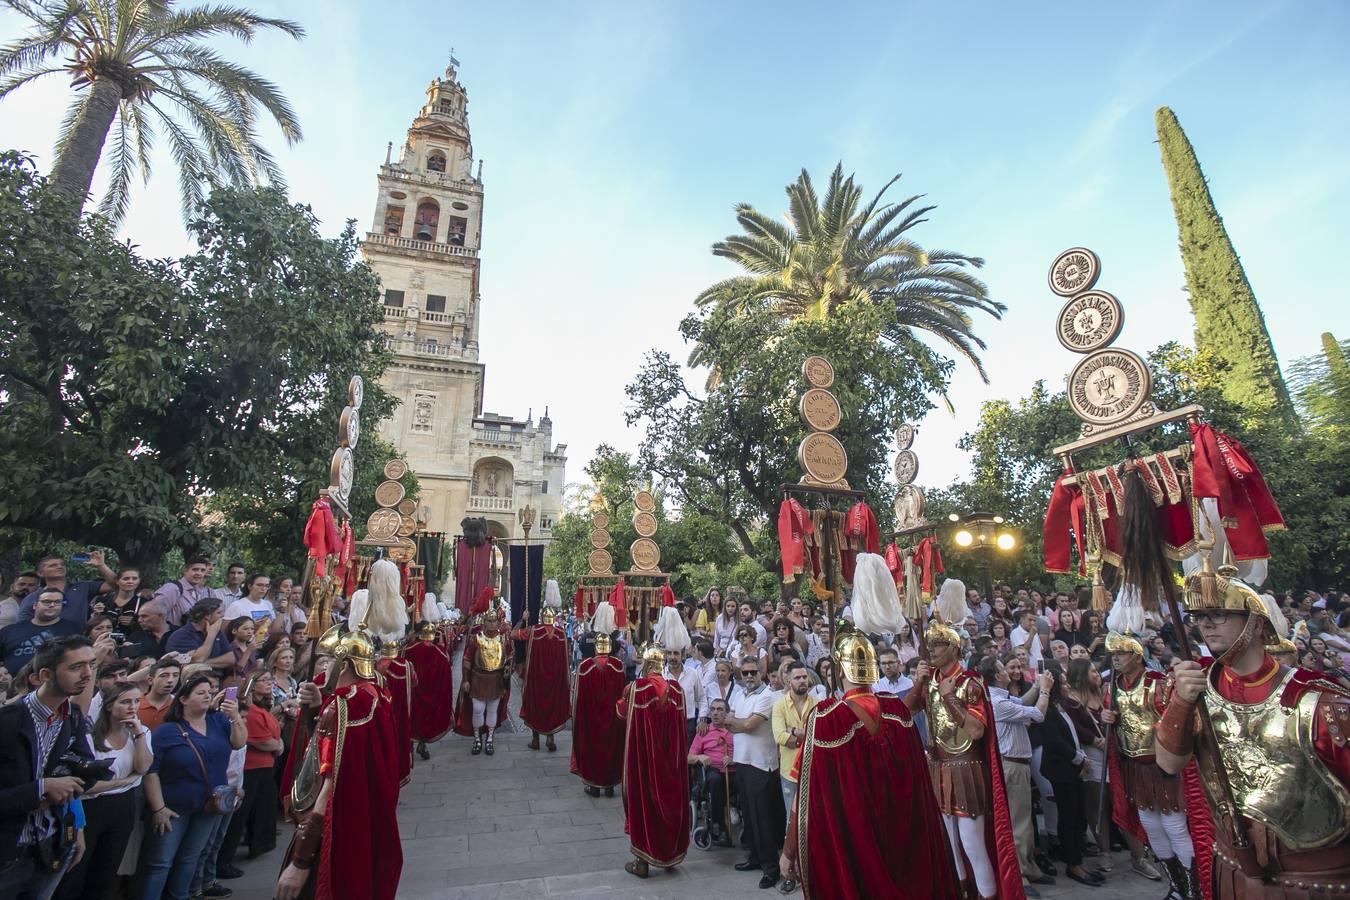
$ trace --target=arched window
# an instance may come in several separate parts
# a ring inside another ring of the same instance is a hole
[[[428,156],[425,168],[429,171],[442,173],[446,171],[446,156],[444,152],[440,150],[433,150]]]
[[[430,241],[435,241],[439,219],[439,207],[436,201],[427,199],[418,204],[415,221],[414,236],[417,240]]]

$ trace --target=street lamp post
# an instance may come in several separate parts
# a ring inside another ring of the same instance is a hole
[[[996,553],[1011,553],[1017,546],[1017,538],[1014,532],[1007,528],[1004,517],[981,511],[972,511],[963,515],[951,514],[948,519],[959,526],[952,539],[960,551],[973,553],[983,577],[984,601],[992,604],[992,583],[991,566]]]

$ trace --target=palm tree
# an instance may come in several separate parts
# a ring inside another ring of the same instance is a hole
[[[916,206],[922,195],[881,206],[882,197],[900,176],[895,176],[865,205],[861,205],[862,189],[851,176],[843,177],[842,162],[834,169],[824,200],[820,201],[805,169],[786,190],[789,202],[787,224],[765,215],[748,204],[738,204],[735,216],[745,232],[713,244],[713,254],[731,259],[750,273],[715,283],[696,298],[696,305],[716,307],[731,313],[766,307],[785,319],[827,319],[844,303],[883,304],[895,312],[882,339],[905,346],[921,331],[938,337],[974,366],[986,384],[989,379],[977,352],[987,347],[974,331],[971,311],[981,311],[999,319],[1007,306],[988,297],[986,285],[968,271],[983,266],[982,259],[944,250],[926,250],[906,236],[935,206]],[[689,360],[693,366],[706,361],[697,347]]]
[[[0,0],[33,23],[28,34],[0,49],[0,100],[24,85],[48,75],[67,73],[76,92],[60,128],[50,180],[53,186],[75,199],[81,210],[111,131],[109,184],[99,211],[116,223],[126,214],[133,171],[149,179],[151,150],[159,130],[166,138],[179,171],[184,217],[190,216],[203,198],[203,184],[284,183],[274,159],[257,141],[255,128],[259,105],[271,115],[290,144],[300,140],[300,129],[292,107],[274,84],[222,57],[204,41],[225,33],[247,42],[261,29],[276,29],[299,39],[305,32],[296,22],[259,16],[239,7],[216,6],[177,11],[174,0]]]

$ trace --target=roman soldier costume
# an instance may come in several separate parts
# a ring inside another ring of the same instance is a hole
[[[377,669],[384,678],[386,688],[390,696],[394,722],[394,737],[397,749],[400,780],[400,785],[405,785],[410,781],[413,764],[413,736],[412,715],[413,699],[418,677],[413,665],[404,657],[401,643],[382,643]]]
[[[469,633],[463,654],[461,686],[457,701],[454,728],[456,733],[474,738],[471,753],[493,755],[495,730],[506,720],[512,652],[511,643],[504,627],[503,610],[486,608],[488,601],[481,593],[475,606],[481,608]],[[490,588],[484,590],[484,595],[491,592]]]
[[[435,622],[424,620],[418,627],[415,639],[406,646],[404,655],[416,673],[411,709],[411,736],[418,744],[418,752],[422,759],[429,759],[425,744],[440,740],[450,729],[453,719],[452,663],[441,629]]]
[[[1280,666],[1266,651],[1256,671],[1241,676],[1227,666],[1229,660],[1248,653],[1254,641],[1270,647],[1283,637],[1283,617],[1272,602],[1265,602],[1228,567],[1217,573],[1201,572],[1186,579],[1184,599],[1189,611],[1247,616],[1242,634],[1221,658],[1207,662],[1203,700],[1211,727],[1200,729],[1197,705],[1174,696],[1156,730],[1156,745],[1176,757],[1196,759],[1216,831],[1213,880],[1214,896],[1223,900],[1328,900],[1350,894],[1350,693],[1312,672]]]
[[[320,640],[320,649],[332,658],[327,681],[335,686],[323,701],[314,736],[309,742],[291,791],[291,808],[299,823],[286,854],[277,895],[330,900],[394,900],[402,867],[401,843],[395,821],[399,787],[399,764],[388,736],[394,725],[389,697],[378,685],[375,642],[365,630],[349,631],[341,624],[330,629]]]
[[[582,780],[586,793],[594,797],[603,789],[607,796],[614,796],[614,785],[621,783],[623,770],[625,722],[617,715],[617,704],[627,685],[622,661],[612,656],[609,633],[596,633],[594,640],[595,656],[581,662],[578,669],[572,712],[572,727],[571,772]]]
[[[569,650],[566,635],[556,619],[556,607],[546,604],[541,611],[541,623],[529,630],[524,671],[524,686],[522,695],[521,718],[532,731],[530,749],[539,750],[539,735],[547,735],[547,747],[550,752],[556,751],[554,735],[565,726],[570,716],[569,691]],[[556,582],[549,582],[556,594]]]
[[[678,683],[663,678],[664,648],[655,643],[647,643],[640,652],[641,675],[627,687],[617,704],[617,716],[625,722],[623,781],[625,827],[635,859],[625,864],[625,870],[641,878],[647,878],[650,865],[670,869],[684,860],[690,838],[691,826],[687,761],[684,750],[685,717],[683,693]]]

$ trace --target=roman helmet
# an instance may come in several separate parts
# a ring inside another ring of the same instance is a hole
[[[553,608],[549,606],[545,606],[541,608],[540,619],[542,625],[552,625],[556,619],[557,611]]]
[[[605,633],[597,633],[595,636],[595,652],[596,656],[605,656],[611,654],[611,641],[609,635]]]
[[[1144,657],[1144,649],[1140,642],[1132,635],[1115,632],[1109,632],[1105,641],[1105,647],[1108,654],[1119,653],[1127,653]]]
[[[1220,662],[1236,657],[1252,640],[1258,640],[1267,646],[1277,645],[1286,636],[1287,622],[1272,597],[1267,601],[1250,586],[1240,579],[1234,566],[1222,564],[1215,573],[1207,566],[1184,579],[1183,600],[1187,611],[1218,610],[1247,614],[1247,623],[1242,634],[1229,650],[1220,658]]]
[[[655,671],[660,671],[665,665],[665,648],[659,643],[653,640],[642,645],[639,649],[640,674],[645,675],[650,674]]]
[[[364,630],[348,630],[346,624],[339,624],[331,627],[319,639],[319,651],[337,660],[350,662],[357,675],[364,679],[374,679],[375,672],[376,646],[370,635]]]
[[[879,679],[879,672],[875,648],[867,635],[851,627],[845,626],[839,629],[832,644],[831,657],[842,673],[850,682],[860,685],[871,685]]]
[[[939,616],[935,615],[929,622],[924,631],[924,638],[927,644],[946,643],[959,649],[962,641],[960,633],[948,623],[942,620]]]

